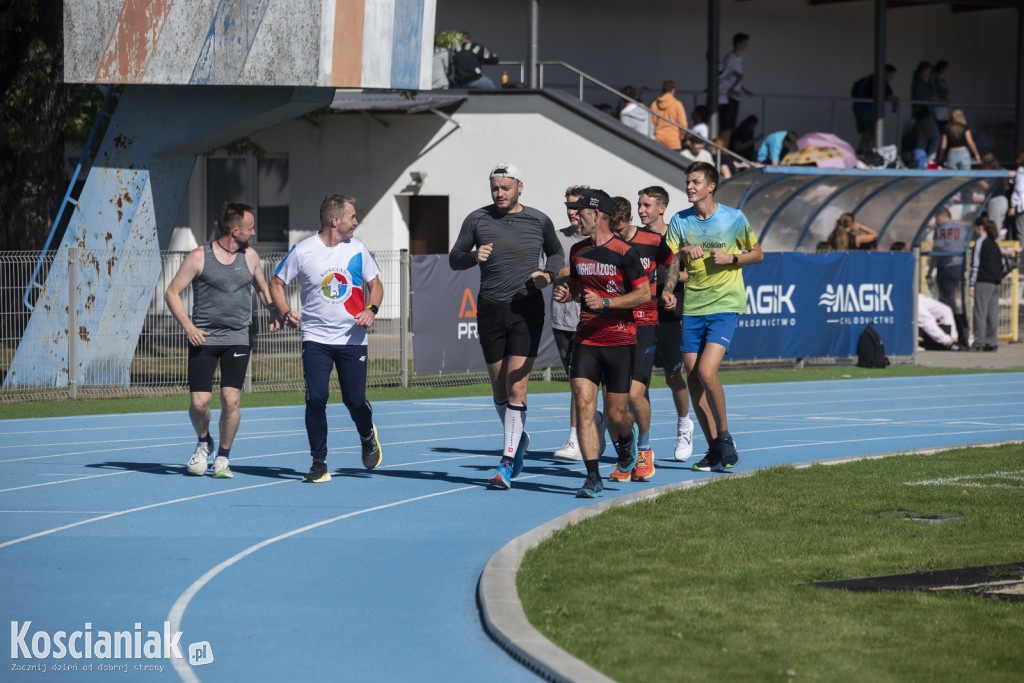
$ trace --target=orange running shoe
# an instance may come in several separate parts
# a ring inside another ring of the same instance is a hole
[[[632,481],[646,482],[652,479],[655,473],[653,449],[639,449],[636,467],[632,470],[631,477]]]
[[[635,471],[635,469],[630,472],[620,472],[617,467],[612,469],[612,471],[609,475],[609,479],[614,482],[621,482],[630,481],[631,477]]]

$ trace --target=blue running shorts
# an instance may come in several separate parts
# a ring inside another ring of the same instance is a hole
[[[738,313],[731,312],[699,316],[683,316],[681,349],[683,353],[701,353],[706,343],[714,343],[724,347],[728,352],[738,321]]]

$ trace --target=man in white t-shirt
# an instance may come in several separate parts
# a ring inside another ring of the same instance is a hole
[[[302,481],[318,483],[330,481],[331,477],[326,465],[328,427],[326,413],[331,371],[336,366],[344,402],[360,436],[362,447],[362,461],[365,468],[372,469],[381,462],[381,447],[372,417],[372,407],[365,397],[368,351],[366,337],[382,302],[383,292],[378,266],[364,244],[352,236],[358,224],[353,198],[340,195],[328,195],[320,207],[321,228],[319,232],[295,245],[276,269],[270,288],[274,302],[289,327],[301,327],[302,359],[306,388],[305,422],[313,463]],[[297,278],[299,282],[301,313],[289,307],[284,291],[285,285]]]
[[[743,60],[742,53],[747,49],[749,41],[749,35],[744,33],[736,33],[733,38],[733,50],[727,54],[719,65],[719,75],[718,82],[719,94],[718,101],[720,113],[720,137],[728,148],[732,131],[736,125],[739,107],[739,93],[752,97],[753,93],[741,84],[743,79]]]

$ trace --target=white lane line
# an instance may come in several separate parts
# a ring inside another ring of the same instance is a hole
[[[179,631],[182,618],[192,598],[207,584],[220,573],[248,556],[274,543],[338,521],[365,514],[463,491],[480,489],[480,485],[472,485],[423,495],[351,512],[304,526],[268,539],[247,548],[210,569],[190,585],[178,598],[173,605],[167,618],[171,625],[171,632]],[[192,668],[184,659],[172,658],[172,664],[182,680],[191,683],[199,681]]]
[[[214,496],[227,494],[254,489],[286,483],[296,483],[296,479],[277,481],[238,488],[224,490],[164,501],[134,508],[119,511],[45,530],[26,536],[0,543],[0,549],[30,540],[80,526],[124,515],[188,501]]]

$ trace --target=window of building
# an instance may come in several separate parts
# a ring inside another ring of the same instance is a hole
[[[288,245],[289,215],[289,159],[285,156],[269,156],[264,158],[244,157],[207,157],[205,172],[205,208],[207,241],[214,239],[218,236],[217,220],[224,202],[241,202],[254,207],[256,220],[256,244],[265,248],[286,249]]]

